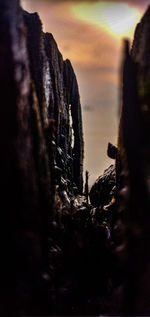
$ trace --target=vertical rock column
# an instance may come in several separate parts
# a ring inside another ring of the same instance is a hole
[[[82,121],[82,117],[80,99],[79,93],[78,86],[75,74],[71,64],[69,60],[64,61],[65,65],[64,71],[65,77],[65,82],[67,94],[67,101],[68,105],[71,105],[71,110],[73,126],[74,136],[73,158],[73,162],[74,180],[79,189],[80,192],[82,192],[83,186],[83,166],[84,144],[83,140]]]
[[[1,221],[3,225],[5,234],[4,239],[4,249],[1,255],[4,264],[2,272],[4,283],[2,284],[3,290],[3,294],[1,310],[2,315],[13,315],[18,316],[28,314],[35,314],[44,313],[47,308],[47,282],[49,278],[48,273],[48,250],[47,246],[48,232],[48,214],[52,213],[51,206],[50,175],[48,163],[48,158],[43,130],[43,125],[34,83],[31,80],[28,66],[29,64],[28,55],[26,47],[26,29],[23,22],[22,15],[22,11],[19,6],[19,1],[7,1],[0,1],[0,96],[1,100],[0,113],[0,144],[1,148],[0,165],[1,205],[3,209]],[[43,172],[44,165],[45,175]]]
[[[126,269],[124,285],[125,297],[125,304],[122,313],[126,313],[132,315],[141,315],[150,313],[149,299],[150,289],[149,285],[150,271],[150,254],[149,250],[150,240],[150,215],[149,211],[150,205],[150,191],[149,186],[150,164],[150,92],[150,51],[149,47],[150,21],[150,9],[148,9],[141,21],[136,28],[135,35],[131,52],[130,53],[126,42],[125,57],[123,68],[123,104],[120,125],[118,150],[119,150],[120,167],[119,176],[118,209],[123,224],[125,228],[124,243],[125,248],[124,253],[126,260]]]
[[[46,53],[49,63],[50,69],[51,85],[53,93],[51,96],[51,102],[49,108],[49,116],[55,120],[57,133],[56,134],[56,143],[58,147],[63,148],[64,154],[64,164],[59,166],[63,169],[65,165],[65,170],[62,174],[63,177],[68,178],[72,181],[72,187],[74,182],[78,188],[80,192],[82,192],[83,184],[83,158],[84,146],[83,142],[82,119],[81,108],[79,92],[76,77],[71,64],[69,60],[63,61],[62,55],[59,51],[56,43],[52,35],[48,33],[44,34],[45,42]],[[70,151],[71,146],[72,148],[70,133],[70,126],[69,113],[71,107],[72,126],[74,135],[74,142],[73,149]],[[71,160],[72,160],[73,169],[70,176],[69,168]]]

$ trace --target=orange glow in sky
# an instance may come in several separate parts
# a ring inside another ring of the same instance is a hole
[[[84,169],[89,171],[90,175],[89,182],[91,186],[95,181],[113,161],[107,157],[107,147],[108,141],[116,145],[118,130],[118,108],[120,104],[120,82],[120,70],[122,51],[122,38],[129,38],[131,44],[136,25],[140,20],[150,0],[118,0],[114,1],[88,0],[21,0],[24,9],[30,12],[38,12],[42,21],[44,32],[48,32],[52,33],[64,58],[70,59],[76,74],[79,86],[81,100],[83,120],[83,127],[85,146],[85,152]]]
[[[132,38],[136,24],[137,24],[141,16],[141,12],[136,8],[129,4],[113,2],[102,2],[97,3],[85,2],[76,3],[71,6],[71,11],[74,17],[80,20],[88,23],[93,24],[98,27],[103,29],[114,37],[119,40],[124,37]]]

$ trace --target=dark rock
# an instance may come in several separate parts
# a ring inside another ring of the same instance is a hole
[[[109,203],[114,195],[113,191],[112,190],[114,186],[115,184],[115,168],[112,164],[108,169],[105,170],[103,175],[98,178],[95,183],[92,187],[89,194],[91,203],[94,207],[107,204]],[[112,191],[112,194],[111,192]]]
[[[50,306],[53,302],[52,298],[47,298],[50,289],[54,299],[53,288],[55,274],[61,267],[60,259],[62,255],[59,249],[54,242],[55,234],[59,232],[58,238],[60,245],[65,229],[61,219],[64,205],[67,212],[71,211],[71,200],[73,189],[73,182],[82,193],[82,180],[83,146],[81,108],[77,83],[75,75],[70,62],[64,62],[52,35],[43,33],[40,19],[37,13],[31,14],[22,10],[19,5],[19,0],[9,1],[0,1],[0,87],[1,97],[0,120],[0,145],[2,150],[0,158],[0,170],[1,202],[3,206],[2,221],[6,235],[4,251],[1,250],[2,262],[5,261],[4,267],[1,272],[4,278],[3,289],[3,306],[0,311],[3,316],[46,315],[51,311]],[[75,135],[75,146],[72,150],[71,129],[69,104],[72,108],[73,128]],[[5,272],[7,263],[10,268]],[[69,218],[68,213],[64,216]]]
[[[64,61],[55,41],[52,34],[46,33],[44,36],[44,40],[47,58],[49,63],[51,83],[51,88],[53,95],[51,98],[51,102],[49,105],[49,116],[55,119],[56,125],[56,131],[55,135],[56,139],[56,143],[58,147],[56,155],[56,161],[58,166],[63,169],[62,178],[68,178],[71,182],[71,183],[75,182],[77,187],[80,192],[82,192],[83,184],[83,144],[82,121],[80,99],[77,81],[71,64],[69,60]],[[74,135],[74,145],[72,149],[72,128]],[[70,115],[72,117],[73,127],[70,126]],[[63,153],[59,151],[59,146],[63,152]],[[59,159],[61,155],[63,158]]]
[[[121,221],[122,234],[119,234],[120,244],[118,248],[118,264],[120,259],[121,267],[125,277],[122,282],[123,288],[123,295],[124,304],[121,308],[119,314],[132,315],[148,315],[150,311],[149,298],[150,289],[149,282],[150,271],[149,266],[149,242],[150,212],[149,214],[150,202],[149,180],[150,168],[149,158],[150,152],[150,56],[150,48],[148,44],[150,28],[150,8],[149,6],[141,21],[136,27],[134,39],[131,51],[129,49],[129,44],[126,40],[124,50],[124,58],[122,70],[122,98],[122,109],[119,132],[118,145],[118,150],[116,164],[117,196],[118,216],[116,222]]]
[[[73,188],[73,192],[76,197],[79,193],[79,191],[77,187],[75,185]]]
[[[74,135],[74,141],[73,154],[74,154],[73,158],[73,162],[74,180],[81,194],[83,187],[83,162],[84,146],[83,139],[82,122],[82,118],[80,100],[78,86],[75,74],[71,64],[69,60],[66,60],[64,64],[64,72],[65,84],[67,88],[67,101],[68,105],[71,105],[71,112],[73,125]]]
[[[3,149],[0,159],[0,171],[1,203],[3,206],[3,217],[2,221],[6,236],[4,253],[0,253],[5,261],[5,270],[8,263],[9,269],[5,275],[2,269],[3,276],[5,276],[3,302],[5,312],[1,306],[1,312],[3,316],[8,315],[20,316],[29,313],[46,312],[48,303],[46,299],[47,283],[42,277],[42,271],[49,276],[48,261],[48,250],[49,220],[52,215],[51,174],[50,174],[48,153],[46,146],[41,113],[38,104],[35,87],[31,80],[28,64],[29,64],[25,28],[22,16],[22,11],[19,6],[19,1],[12,1],[0,1],[0,42],[1,46],[0,55],[0,82],[1,100],[3,105],[0,110],[0,144]]]
[[[5,316],[46,315],[133,315],[149,315],[150,311],[149,297],[150,259],[149,249],[150,241],[150,162],[150,48],[149,44],[150,24],[150,7],[137,27],[131,53],[128,41],[125,41],[124,56],[122,71],[122,109],[117,148],[110,143],[108,145],[108,156],[116,160],[116,168],[112,164],[97,180],[90,190],[91,205],[88,204],[88,173],[86,173],[86,197],[82,195],[83,179],[83,140],[81,107],[78,86],[74,71],[69,60],[64,61],[52,34],[43,34],[41,21],[36,13],[30,14],[20,9],[18,0],[10,1],[0,1],[0,84],[1,96],[0,119],[0,144],[1,148],[0,165],[1,203],[3,207],[1,214],[1,222],[4,228],[4,250],[1,248],[1,261],[4,265],[1,271],[3,292],[1,314]]]
[[[107,153],[108,157],[113,158],[111,159],[116,159],[117,153],[117,147],[110,143],[108,143]]]
[[[44,41],[42,29],[42,24],[39,17],[37,13],[32,13],[32,14],[25,11],[23,11],[23,17],[24,21],[27,31],[27,46],[29,58],[29,65],[31,77],[35,85],[35,88],[39,104],[40,111],[43,127],[45,127],[45,125],[47,117],[47,111],[48,103],[46,106],[46,95],[47,93],[45,87],[46,76],[47,68],[46,70],[47,65],[47,61],[45,52],[44,47]]]

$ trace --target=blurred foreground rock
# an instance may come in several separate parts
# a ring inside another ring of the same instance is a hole
[[[83,141],[82,130],[82,122],[80,100],[76,78],[70,62],[63,59],[51,34],[43,34],[41,21],[36,13],[30,14],[21,9],[18,0],[10,1],[0,0],[0,80],[1,103],[0,114],[0,144],[1,148],[0,165],[1,205],[3,209],[1,221],[4,227],[5,237],[1,254],[3,266],[1,273],[3,281],[2,285],[3,293],[1,309],[1,315],[17,316],[47,314],[50,310],[50,302],[48,296],[52,278],[51,274],[49,254],[50,250],[49,242],[52,238],[53,222],[56,210],[55,206],[58,201],[71,208],[71,198],[74,194],[74,187],[78,192],[82,192]],[[72,145],[72,136],[74,130],[74,145]],[[71,126],[71,116],[73,124]]]
[[[149,156],[150,158],[150,48],[148,43],[150,35],[150,8],[149,6],[141,21],[136,27],[132,50],[129,49],[129,43],[125,40],[124,57],[122,72],[123,89],[122,93],[123,101],[118,140],[118,153],[116,163],[117,197],[117,209],[118,213],[117,218],[119,223],[119,227],[123,229],[122,241],[120,245],[120,251],[118,255],[124,275],[122,284],[123,304],[118,312],[119,314],[138,315],[150,315],[150,305],[149,301],[150,291],[150,254],[149,250],[150,242],[150,189],[149,185],[150,165]]]

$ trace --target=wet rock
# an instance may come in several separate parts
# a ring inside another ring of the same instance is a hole
[[[74,71],[71,64],[69,60],[66,60],[64,64],[64,74],[65,84],[67,88],[67,99],[68,105],[71,105],[71,112],[73,125],[74,135],[73,160],[73,164],[74,180],[78,188],[80,193],[82,193],[83,185],[83,164],[84,144],[83,140],[82,121],[82,117],[80,99],[78,85]]]
[[[79,194],[79,191],[77,187],[75,186],[74,185],[73,190],[75,196]]]
[[[82,119],[80,99],[77,81],[71,64],[69,60],[63,61],[63,58],[52,35],[53,34],[45,33],[44,36],[44,40],[46,53],[49,63],[51,82],[51,86],[53,93],[53,97],[49,106],[49,116],[55,119],[56,127],[55,137],[56,139],[56,144],[58,145],[55,157],[56,159],[56,164],[63,170],[62,176],[64,179],[68,178],[72,184],[74,181],[79,191],[82,192],[83,180],[83,142],[82,123]],[[74,143],[72,146],[72,134],[74,134]],[[72,127],[71,125],[71,121],[70,117],[72,117]]]
[[[110,202],[114,195],[113,189],[115,184],[115,168],[112,164],[108,169],[105,170],[103,175],[98,178],[95,183],[92,187],[89,194],[91,203],[94,207],[102,205],[104,205]]]

